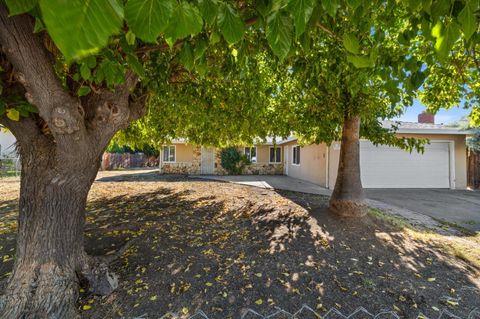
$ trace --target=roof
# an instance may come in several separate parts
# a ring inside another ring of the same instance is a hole
[[[394,125],[398,127],[396,133],[425,134],[433,135],[437,134],[456,135],[470,135],[474,133],[469,130],[464,129],[457,127],[450,126],[442,124],[421,123],[415,122],[397,121],[383,120],[382,123],[382,127],[388,129],[392,129]],[[297,137],[293,134],[288,137],[289,138],[283,139],[279,137],[275,139],[276,145],[281,145],[292,141],[296,141]],[[260,139],[254,144],[261,145],[273,145],[273,138],[268,136],[264,142]],[[175,139],[171,141],[174,144],[183,144],[189,142],[185,139]]]
[[[462,128],[449,126],[442,124],[420,123],[416,122],[394,121],[390,121],[386,120],[381,122],[384,128],[390,129],[394,126],[398,127],[397,133],[405,133],[428,134],[447,134],[466,135],[471,134],[471,132]]]

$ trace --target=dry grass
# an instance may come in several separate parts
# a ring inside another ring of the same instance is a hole
[[[411,225],[406,219],[386,213],[377,209],[370,209],[369,214],[374,217],[384,221],[400,229],[411,238],[422,242],[431,246],[439,249],[450,255],[454,256],[463,260],[480,269],[480,234],[467,231],[463,228],[459,228],[453,224],[449,224],[448,227],[457,228],[464,236],[452,235],[445,235],[425,230],[421,230]]]

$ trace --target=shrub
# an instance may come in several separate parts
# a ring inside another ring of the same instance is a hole
[[[222,150],[220,156],[221,154],[221,165],[226,171],[227,169],[228,174],[234,175],[238,175],[242,173],[243,168],[250,163],[244,154],[241,154],[237,149],[233,147],[229,147]]]

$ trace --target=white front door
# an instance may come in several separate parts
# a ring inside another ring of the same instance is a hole
[[[204,174],[209,175],[214,174],[215,158],[215,152],[214,148],[210,147],[202,147],[201,150],[201,174]]]
[[[425,151],[423,154],[415,151],[409,153],[398,148],[381,145],[376,147],[370,141],[361,141],[360,148],[361,177],[364,188],[450,188],[450,142],[437,142],[431,141],[431,144],[425,146]]]

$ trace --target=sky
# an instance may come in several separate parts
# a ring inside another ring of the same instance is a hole
[[[435,123],[438,124],[451,124],[451,123],[459,120],[463,117],[469,115],[471,109],[466,109],[455,107],[448,110],[441,109],[436,113],[435,118]],[[420,101],[416,100],[412,106],[407,108],[403,115],[399,117],[394,119],[395,120],[413,122],[417,122],[417,117],[420,113],[426,109],[426,108]]]

